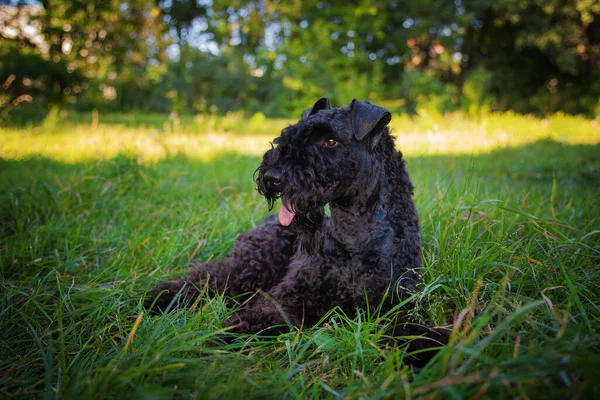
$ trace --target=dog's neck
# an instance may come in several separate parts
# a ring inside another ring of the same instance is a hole
[[[330,202],[332,220],[333,236],[337,242],[344,246],[350,254],[363,251],[374,240],[379,240],[393,232],[388,219],[388,214],[383,205],[384,183],[386,175],[382,167],[377,166],[366,180],[357,184],[362,190],[356,190],[352,195]]]

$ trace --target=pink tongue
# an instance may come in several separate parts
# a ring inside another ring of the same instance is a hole
[[[282,201],[282,204],[280,208],[279,215],[278,214],[280,224],[284,226],[289,226],[291,223],[295,215],[295,212],[289,210],[288,207],[289,205]]]

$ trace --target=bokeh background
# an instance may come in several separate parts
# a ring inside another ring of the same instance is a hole
[[[560,111],[594,117],[600,109],[600,3],[592,0],[426,0],[412,1],[382,0],[304,1],[144,0],[44,0],[0,0],[0,122],[13,124],[41,120],[52,107],[81,111],[197,114],[202,113],[221,114],[238,111],[250,116],[260,112],[268,117],[295,117],[318,98],[327,96],[338,106],[355,98],[376,101],[394,112],[414,113],[460,111],[471,114],[510,110],[520,113],[548,114]]]

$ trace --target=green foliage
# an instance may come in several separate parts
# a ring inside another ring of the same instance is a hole
[[[22,124],[26,122],[36,122],[44,118],[46,109],[54,105],[61,105],[65,102],[67,97],[66,93],[78,88],[83,84],[84,78],[79,72],[68,73],[65,62],[61,61],[55,62],[49,60],[33,49],[27,47],[23,48],[16,43],[4,40],[0,45],[0,85],[2,89],[0,96],[0,124],[8,122],[15,124]],[[35,104],[31,104],[32,98],[36,99]]]
[[[80,107],[110,107],[111,103],[132,107],[145,89],[149,93],[147,70],[149,65],[166,63],[165,51],[170,40],[165,34],[165,27],[162,21],[164,15],[152,0],[134,0],[126,2],[112,0],[108,1],[71,1],[67,2],[45,1],[40,2],[14,1],[1,5],[4,22],[12,28],[0,30],[0,85],[9,77],[14,76],[10,90],[12,99],[24,94],[32,96],[42,117],[49,106],[76,103],[81,95],[89,92],[88,102],[81,102]]]
[[[462,67],[467,71],[481,64],[492,75],[490,91],[496,100],[494,108],[504,110],[511,109],[520,112],[546,113],[561,110],[571,113],[585,113],[595,116],[595,105],[600,95],[594,83],[600,78],[600,66],[597,59],[600,49],[600,39],[597,34],[600,23],[600,4],[583,0],[567,2],[555,1],[542,2],[486,1],[474,0],[463,2],[466,10],[475,18],[476,26],[466,30],[464,46],[469,57]],[[588,97],[587,101],[581,102],[580,97]]]
[[[457,114],[442,116],[445,130],[435,129],[438,119],[394,117],[393,123],[416,188],[415,197],[421,220],[426,285],[414,313],[442,325],[454,324],[451,344],[421,371],[406,367],[404,343],[388,340],[385,329],[393,315],[361,314],[352,320],[333,309],[316,328],[262,339],[242,335],[229,344],[220,343],[223,322],[235,311],[218,294],[204,297],[195,309],[151,317],[141,307],[142,294],[157,281],[182,275],[193,257],[203,262],[229,253],[237,234],[262,222],[268,207],[255,191],[252,174],[269,142],[288,121],[272,121],[257,113],[252,118],[204,116],[200,119],[182,116],[179,123],[160,115],[101,115],[95,125],[89,115],[62,115],[57,112],[44,129],[0,129],[0,371],[0,394],[17,398],[173,398],[356,398],[481,397],[496,398],[599,397],[597,365],[600,361],[599,237],[600,131],[593,121],[557,113],[545,120],[508,114],[489,114],[473,120]]]
[[[543,114],[559,112],[596,116],[600,102],[600,4],[587,0],[561,1],[465,0],[453,2],[433,1],[408,2],[363,0],[351,2],[314,0],[297,2],[162,0],[33,2],[17,0],[1,6],[3,10],[17,10],[29,27],[6,15],[8,29],[0,28],[0,83],[13,75],[16,79],[0,102],[0,114],[19,113],[14,100],[24,94],[31,96],[41,114],[57,103],[78,110],[197,113],[261,112],[270,117],[293,117],[320,97],[328,96],[337,104],[343,104],[354,98],[403,103],[402,110],[412,114],[420,110],[444,114],[459,109],[472,114],[482,110]]]
[[[482,67],[478,67],[467,73],[465,79],[461,100],[461,108],[470,115],[475,116],[481,113],[485,113],[489,112],[491,107],[494,102],[494,99],[490,93],[491,82],[493,78],[491,74]],[[543,110],[547,112],[551,110]]]
[[[454,87],[443,82],[431,73],[414,70],[405,74],[399,92],[399,97],[407,100],[406,107],[410,113],[418,112],[419,107],[422,111],[428,110],[440,113],[448,112],[454,108],[456,92]]]

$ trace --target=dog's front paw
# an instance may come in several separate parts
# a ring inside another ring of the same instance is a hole
[[[228,333],[235,333],[237,334],[242,333],[246,333],[248,328],[247,324],[242,323],[239,319],[235,317],[225,321],[223,325],[223,329],[224,327]]]
[[[181,300],[185,299],[186,292],[184,289],[185,285],[185,281],[179,281],[177,282],[166,282],[159,284],[146,293],[143,305],[145,309],[149,310],[152,312],[162,312],[169,311],[177,307]]]
[[[406,359],[407,363],[416,367],[423,368],[440,350],[442,348],[448,344],[449,340],[450,330],[438,327],[439,328],[417,327],[413,326],[409,331],[413,331],[409,333],[415,336],[409,343],[405,350],[409,355]]]

